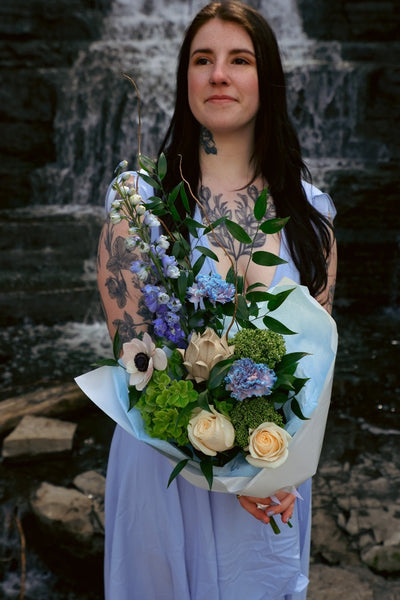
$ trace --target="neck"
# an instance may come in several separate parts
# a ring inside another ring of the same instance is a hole
[[[201,177],[204,182],[211,180],[231,189],[238,189],[250,182],[253,178],[254,173],[251,158],[253,147],[253,139],[247,136],[241,134],[217,135],[213,135],[207,130],[203,129],[200,144],[200,161]]]

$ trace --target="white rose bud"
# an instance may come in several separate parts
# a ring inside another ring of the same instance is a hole
[[[288,443],[292,438],[287,431],[272,422],[266,422],[261,424],[254,430],[250,430],[249,443],[248,450],[250,454],[246,456],[246,460],[253,466],[264,468],[277,468],[285,462],[288,456]]]
[[[234,446],[235,432],[233,427],[229,419],[215,410],[214,406],[209,406],[212,412],[202,409],[195,409],[191,418],[188,424],[188,436],[190,441],[194,448],[209,456],[214,456],[218,453],[230,449]]]

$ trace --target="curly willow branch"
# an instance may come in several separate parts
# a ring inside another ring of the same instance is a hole
[[[130,76],[122,72],[122,77],[128,80],[134,87],[137,99],[138,105],[138,155],[139,161],[141,156],[141,99],[138,87],[134,79]],[[137,175],[136,180],[136,193],[138,193],[139,178]]]

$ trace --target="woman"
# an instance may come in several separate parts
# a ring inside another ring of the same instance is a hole
[[[268,211],[270,216],[291,216],[284,233],[257,238],[257,249],[274,252],[287,260],[287,264],[273,267],[252,266],[246,270],[248,259],[243,248],[222,228],[217,231],[218,243],[210,236],[201,243],[211,245],[220,262],[205,263],[205,272],[215,269],[224,277],[231,265],[220,245],[227,249],[248,285],[261,281],[268,286],[274,285],[285,275],[309,287],[311,293],[330,311],[335,280],[336,258],[331,226],[334,210],[331,200],[312,186],[301,181],[301,174],[305,172],[296,135],[287,114],[283,71],[274,34],[259,13],[238,2],[213,2],[200,11],[185,34],[179,60],[175,111],[162,148],[168,158],[168,174],[164,184],[169,190],[181,179],[180,168],[192,190],[197,191],[203,210],[212,219],[225,214],[253,233],[252,206],[259,193],[268,185],[270,193]],[[195,487],[179,476],[166,488],[172,465],[160,454],[136,440],[117,427],[111,448],[107,478],[106,511],[105,587],[107,600],[269,600],[305,598],[308,579],[311,486],[309,481],[299,487],[302,501],[289,491],[277,491],[276,498],[257,498],[209,492]],[[114,335],[117,326],[126,340],[144,329],[145,309],[140,303],[140,295],[128,271],[132,257],[125,248],[126,224],[105,224],[99,244],[98,281],[110,334]],[[271,514],[281,515],[281,535],[274,535],[268,523]],[[152,195],[152,190],[141,181],[140,193],[145,197]],[[110,191],[107,202],[108,209],[113,195]],[[293,524],[292,529],[285,525],[289,518]]]

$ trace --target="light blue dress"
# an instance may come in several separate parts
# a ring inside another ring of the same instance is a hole
[[[242,508],[235,495],[207,491],[193,486],[179,475],[167,489],[167,484],[172,468],[170,462],[153,448],[135,439],[117,425],[113,438],[108,464],[105,506],[106,520],[105,563],[105,600],[304,600],[306,596],[310,547],[311,511],[311,479],[298,488],[304,500],[297,500],[291,529],[276,518],[282,532],[276,536],[270,527],[255,519]],[[304,186],[309,201],[324,215],[334,217],[335,211],[331,198],[305,182]],[[291,260],[283,233],[280,254],[289,263],[277,266],[272,286],[286,276],[298,282],[300,277]],[[152,194],[152,190],[141,181],[141,194],[145,198]],[[207,272],[214,268],[214,262],[205,263],[203,270]],[[110,189],[106,204],[108,211],[113,195]]]

